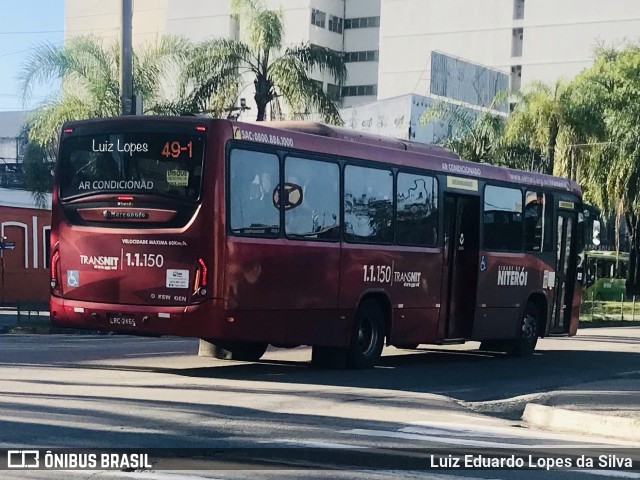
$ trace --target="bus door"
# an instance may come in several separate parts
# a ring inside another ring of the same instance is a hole
[[[576,212],[559,210],[557,217],[557,235],[556,264],[555,285],[553,297],[553,304],[552,321],[549,333],[556,334],[569,333],[571,317],[572,301],[575,286],[577,253],[576,222]]]
[[[444,238],[442,284],[443,293],[440,320],[440,336],[446,339],[462,339],[471,337],[476,303],[479,245],[480,201],[476,196],[445,193],[444,200]]]

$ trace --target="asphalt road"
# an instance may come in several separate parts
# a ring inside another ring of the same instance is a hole
[[[184,466],[173,458],[159,458],[151,470],[135,473],[113,472],[0,472],[0,478],[138,478],[142,479],[253,478],[362,478],[513,479],[640,478],[640,472],[592,470],[457,470],[423,471],[419,466],[430,463],[434,449],[495,449],[560,452],[559,448],[587,449],[629,445],[617,440],[532,430],[508,415],[498,418],[477,413],[484,406],[536,395],[557,388],[637,373],[640,368],[640,328],[583,330],[580,337],[542,340],[538,352],[529,359],[515,359],[473,351],[474,345],[406,351],[387,349],[380,366],[370,371],[334,371],[309,369],[310,349],[271,350],[260,363],[229,362],[197,357],[197,340],[106,335],[94,336],[52,335],[0,335],[0,448],[228,448],[222,456],[201,451],[199,461],[183,465],[191,470],[183,473],[163,469]],[[261,466],[256,470],[241,470],[249,464]],[[221,461],[233,468],[221,470]]]

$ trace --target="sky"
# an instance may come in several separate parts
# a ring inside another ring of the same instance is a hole
[[[35,106],[51,93],[56,91],[58,86],[57,82],[49,82],[34,89],[33,96],[30,103],[24,105],[20,97],[17,77],[23,65],[28,61],[29,55],[35,47],[47,42],[60,45],[64,36],[64,0],[11,0],[0,3],[2,21],[0,25],[0,111],[20,110]]]

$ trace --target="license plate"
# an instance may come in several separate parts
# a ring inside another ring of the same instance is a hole
[[[133,315],[123,314],[109,314],[108,318],[111,325],[120,326],[137,327],[137,321]]]

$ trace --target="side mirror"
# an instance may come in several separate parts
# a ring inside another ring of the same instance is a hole
[[[593,222],[592,243],[592,244],[597,246],[601,244],[600,235],[600,230],[601,226],[599,220],[594,220]]]

